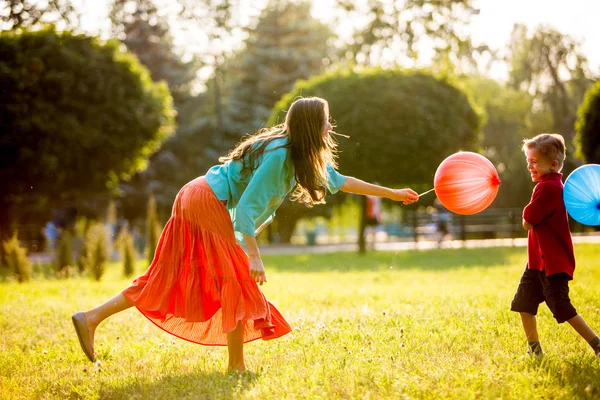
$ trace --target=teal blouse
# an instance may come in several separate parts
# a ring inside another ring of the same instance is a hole
[[[292,191],[296,184],[294,170],[287,146],[287,138],[274,139],[267,145],[264,152],[258,159],[258,167],[250,173],[241,174],[242,162],[238,160],[225,162],[209,169],[205,176],[206,181],[214,192],[218,199],[227,201],[227,207],[231,217],[237,240],[243,242],[243,234],[255,236],[256,229],[266,222],[270,222],[274,218],[276,211],[288,194]],[[334,194],[342,187],[346,180],[346,176],[341,175],[332,166],[327,165],[328,180],[326,186],[330,193]]]

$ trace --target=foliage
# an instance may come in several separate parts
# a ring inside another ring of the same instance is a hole
[[[85,236],[85,252],[83,260],[84,267],[83,269],[90,272],[92,276],[96,281],[100,281],[104,274],[106,269],[106,262],[109,255],[107,245],[106,232],[102,224],[96,223],[89,228]]]
[[[307,81],[300,81],[275,107],[270,122],[282,121],[288,106],[299,96],[317,96],[325,98],[329,103],[331,116],[335,122],[340,133],[349,135],[351,139],[340,139],[339,150],[340,172],[369,181],[377,181],[384,185],[431,185],[435,171],[440,162],[449,155],[459,150],[477,151],[480,145],[479,118],[463,92],[448,83],[422,73],[395,70],[369,69],[361,72],[344,70],[322,75]]]
[[[590,75],[586,58],[582,53],[580,44],[577,40],[550,27],[541,26],[531,33],[525,25],[515,24],[509,45],[509,57],[510,67],[509,82],[512,87],[524,90],[534,95],[537,101],[550,111],[553,119],[552,131],[562,134],[567,142],[569,153],[572,154],[572,142],[575,133],[574,128],[577,106],[581,101],[585,92],[591,86]],[[573,162],[568,158],[568,163]]]
[[[595,85],[586,93],[585,98],[578,111],[578,118],[576,127],[577,131],[576,139],[578,156],[586,161],[584,162],[600,164],[600,81],[597,81]]]
[[[394,70],[368,69],[360,72],[342,70],[322,75],[306,81],[298,82],[292,90],[278,102],[272,114],[270,124],[283,121],[285,111],[298,96],[316,96],[325,98],[329,103],[330,113],[340,133],[349,135],[351,139],[341,139],[339,147],[339,163],[341,173],[371,182],[376,181],[385,186],[409,185],[416,189],[424,189],[432,186],[434,174],[441,161],[458,150],[478,151],[480,145],[479,118],[463,92],[448,83],[423,73]],[[284,209],[279,214],[286,222],[280,221],[279,227],[284,228],[295,225],[294,212],[288,212]]]
[[[154,195],[150,195],[148,199],[147,205],[146,230],[146,243],[147,259],[149,264],[153,262],[155,251],[157,246],[160,233],[160,225],[158,219],[157,209],[156,202]]]
[[[72,28],[79,25],[79,16],[71,0],[48,0],[44,2],[29,0],[2,0],[0,3],[0,30],[19,30],[36,28],[50,23],[54,23],[68,28]]]
[[[0,112],[0,178],[4,189],[0,197],[0,215],[0,222],[9,216],[9,207],[21,202],[46,203],[49,208],[68,200],[78,200],[103,195],[114,189],[119,181],[144,168],[148,158],[172,132],[173,122],[171,98],[165,85],[152,83],[148,73],[131,54],[123,51],[116,42],[103,43],[97,38],[46,29],[41,31],[17,34],[9,32],[0,34]]]
[[[66,229],[62,229],[60,235],[57,251],[56,258],[56,269],[59,275],[63,277],[69,277],[71,271],[74,266],[73,259],[73,249],[74,237],[71,231]]]
[[[121,254],[123,265],[123,274],[125,277],[129,277],[133,275],[135,267],[136,257],[136,252],[134,246],[134,241],[132,235],[127,227],[123,227],[121,230],[117,239],[117,245],[118,249]]]
[[[20,283],[28,281],[31,277],[32,273],[32,266],[27,254],[26,248],[22,247],[19,241],[17,232],[14,232],[13,236],[8,240],[1,243],[4,251],[4,255],[6,262],[6,266],[16,279]]]
[[[521,149],[523,139],[532,137],[542,132],[551,131],[552,118],[547,110],[534,110],[533,103],[533,96],[513,88],[504,86],[493,80],[480,76],[462,76],[455,79],[457,85],[467,92],[475,104],[481,108],[483,114],[482,139],[483,154],[497,167],[502,183],[497,198],[493,203],[493,207],[521,207],[528,203],[531,196],[531,182]]]
[[[327,42],[331,35],[330,29],[311,16],[311,4],[307,2],[276,1],[271,0],[261,15],[255,28],[250,30],[243,53],[237,58],[239,62],[230,66],[228,73],[235,75],[235,82],[232,86],[226,105],[228,111],[229,129],[236,137],[236,142],[243,133],[252,133],[265,125],[276,102],[291,89],[296,81],[322,72],[324,68],[323,59],[328,55],[329,49]]]
[[[433,43],[435,53],[432,62],[437,65],[446,64],[457,68],[462,72],[472,72],[477,70],[476,55],[490,52],[486,45],[474,46],[470,38],[461,33],[462,28],[467,26],[472,15],[478,13],[472,0],[456,0],[429,2],[418,0],[392,0],[374,1],[338,0],[338,14],[337,23],[358,19],[366,21],[357,28],[348,42],[339,51],[341,62],[362,65],[385,65],[385,58],[392,59],[391,65],[413,65],[419,56],[419,50],[425,42]]]
[[[120,185],[123,197],[122,202],[124,216],[131,220],[144,218],[144,205],[149,194],[154,192],[159,208],[163,211],[169,210],[176,194],[184,184],[198,175],[197,161],[203,154],[203,139],[194,131],[190,133],[194,114],[206,95],[193,96],[192,92],[199,66],[195,57],[188,61],[183,61],[183,55],[178,52],[173,43],[169,21],[159,10],[153,0],[114,0],[110,14],[113,37],[118,38],[148,69],[154,82],[165,81],[173,97],[173,104],[177,114],[177,131],[150,159],[146,169]]]

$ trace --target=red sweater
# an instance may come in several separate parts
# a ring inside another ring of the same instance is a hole
[[[546,276],[559,273],[567,273],[572,279],[575,267],[575,260],[568,218],[563,198],[563,192],[562,173],[550,173],[543,176],[534,189],[530,203],[526,206],[523,212],[523,218],[534,227],[528,233],[528,268],[536,270],[545,270]]]

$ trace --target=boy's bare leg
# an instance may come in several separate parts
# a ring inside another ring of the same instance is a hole
[[[588,342],[589,342],[597,336],[591,328],[587,324],[583,318],[579,315],[578,315],[566,321]]]
[[[537,329],[537,325],[536,316],[532,314],[524,312],[520,312],[522,323],[528,342],[539,342],[539,338]]]

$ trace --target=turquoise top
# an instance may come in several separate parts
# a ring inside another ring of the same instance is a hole
[[[206,181],[214,192],[218,199],[227,201],[227,205],[232,221],[237,240],[243,242],[243,234],[255,236],[256,229],[264,223],[273,219],[276,211],[288,194],[292,191],[296,184],[293,164],[290,158],[287,138],[273,139],[266,147],[264,152],[258,159],[258,167],[250,173],[241,174],[242,164],[240,160],[228,161],[210,168],[205,176]],[[346,177],[340,174],[331,166],[327,165],[328,180],[326,185],[328,190],[333,194],[337,192],[346,181]]]

